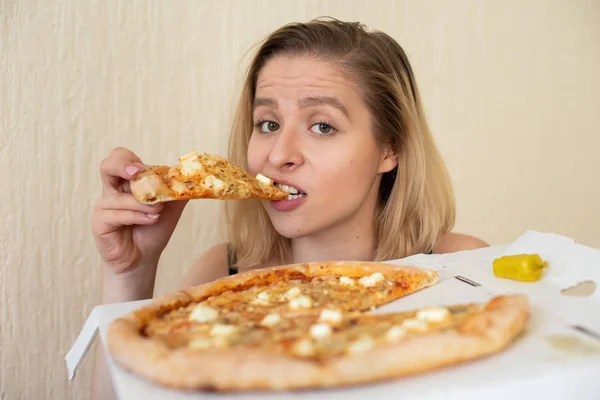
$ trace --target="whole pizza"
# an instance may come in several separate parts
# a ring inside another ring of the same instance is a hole
[[[438,280],[437,272],[421,268],[367,262],[327,262],[297,264],[252,271],[220,279],[210,283],[162,296],[143,307],[114,321],[109,327],[108,348],[111,355],[121,366],[156,383],[183,389],[228,391],[255,390],[290,390],[353,385],[392,379],[436,369],[493,354],[507,347],[522,331],[528,318],[529,306],[527,298],[519,294],[494,297],[486,304],[466,304],[430,307],[399,313],[370,313],[377,307],[435,284]]]

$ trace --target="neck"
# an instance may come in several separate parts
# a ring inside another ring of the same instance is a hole
[[[374,260],[377,241],[373,225],[362,223],[364,218],[354,218],[332,229],[305,237],[292,240],[292,263],[328,261],[370,261]]]

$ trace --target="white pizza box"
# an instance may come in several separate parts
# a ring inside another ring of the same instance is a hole
[[[242,393],[183,392],[165,388],[126,371],[109,358],[110,369],[116,392],[120,399],[170,399],[174,400],[207,399],[414,399],[422,400],[439,399],[544,399],[600,399],[600,288],[589,295],[564,295],[563,290],[588,281],[588,288],[600,283],[600,250],[586,247],[569,238],[555,234],[527,231],[513,243],[470,251],[441,255],[418,255],[388,262],[392,264],[410,264],[438,270],[442,279],[437,285],[392,302],[374,312],[398,311],[431,305],[485,301],[498,294],[520,292],[528,295],[532,306],[532,314],[525,333],[512,345],[504,351],[493,356],[423,374],[382,383],[335,389],[270,393],[264,392]],[[74,378],[76,369],[99,331],[101,342],[105,345],[107,328],[114,319],[147,303],[143,301],[98,306],[91,313],[74,345],[65,358],[70,379]],[[541,282],[525,283],[495,277],[492,272],[492,260],[503,254],[537,253],[548,262],[549,266]],[[235,365],[230,372],[235,375]]]

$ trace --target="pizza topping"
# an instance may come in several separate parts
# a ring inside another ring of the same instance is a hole
[[[421,319],[413,318],[412,319],[408,319],[404,320],[402,324],[404,328],[414,331],[422,331],[420,332],[427,330],[428,326],[427,322]]]
[[[370,350],[375,344],[374,340],[370,336],[364,335],[349,345],[347,351],[350,354],[356,354],[364,352]]]
[[[379,272],[376,272],[368,276],[363,277],[359,279],[359,283],[366,287],[370,287],[374,286],[378,283],[385,280],[385,276]]]
[[[448,317],[450,313],[449,313],[448,309],[441,307],[429,307],[431,308],[426,308],[418,311],[416,315],[417,318],[425,321],[436,322],[440,322],[444,320]]]
[[[259,173],[259,174],[256,175],[256,179],[263,184],[267,185],[271,185],[273,184],[273,180]]]
[[[204,322],[209,322],[214,320],[218,318],[218,311],[208,306],[202,304],[198,304],[193,310],[189,317],[190,320],[203,323]]]
[[[172,188],[175,192],[180,193],[185,192],[185,191],[189,190],[186,184],[182,182],[178,181],[173,181],[172,186]]]
[[[254,304],[264,305],[268,305],[269,303],[270,297],[271,297],[269,292],[265,291],[258,293],[256,300],[255,298],[253,301]]]
[[[297,297],[290,300],[289,305],[291,309],[309,308],[312,307],[312,299],[306,296],[299,296],[301,297]]]
[[[300,289],[298,287],[294,287],[290,289],[283,295],[283,297],[285,300],[289,300],[294,298],[300,295],[301,293]]]
[[[215,191],[220,192],[218,191],[222,191],[226,188],[224,182],[218,179],[213,175],[209,175],[205,178],[204,183],[204,185],[208,186],[210,188],[214,188]]]
[[[355,282],[353,279],[345,276],[340,276],[339,280],[340,282],[340,284],[348,286],[354,286]]]
[[[197,152],[194,151],[190,153],[183,156],[179,158],[181,165],[180,170],[181,174],[188,176],[196,174],[204,169],[201,163]]]
[[[260,323],[261,325],[269,327],[275,326],[277,324],[281,321],[281,318],[279,314],[275,313],[270,313],[264,317]]]
[[[237,327],[233,325],[220,324],[215,324],[211,329],[210,331],[210,335],[215,336],[228,336],[230,335],[237,330]]]
[[[306,338],[304,338],[294,343],[292,350],[298,355],[304,357],[310,356],[314,354],[315,350],[314,346],[310,340]]]
[[[398,340],[406,336],[406,331],[401,326],[395,325],[390,328],[387,332],[385,336],[387,340],[393,342]]]
[[[319,324],[312,325],[310,329],[310,336],[316,339],[321,339],[330,336],[332,332],[332,330],[331,326],[325,323],[317,323]]]
[[[319,320],[322,322],[327,322],[329,323],[336,324],[342,321],[343,317],[342,313],[339,310],[335,309],[323,309],[320,314]]]

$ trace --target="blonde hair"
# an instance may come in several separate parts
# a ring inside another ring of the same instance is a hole
[[[398,156],[398,167],[382,176],[375,223],[378,244],[375,261],[401,258],[416,253],[430,251],[441,235],[451,230],[455,220],[455,204],[451,183],[441,156],[430,133],[413,73],[406,55],[397,42],[387,34],[377,31],[368,31],[359,23],[349,23],[329,18],[285,25],[268,36],[262,43],[248,68],[234,118],[229,146],[229,159],[247,169],[248,144],[253,130],[252,109],[258,75],[262,68],[272,57],[280,55],[307,56],[334,63],[355,80],[363,98],[373,118],[373,132],[381,146],[390,146]],[[264,208],[259,201],[225,201],[225,211],[229,240],[235,251],[239,265],[250,267],[259,265],[273,259],[284,264],[290,251],[290,240],[279,235],[274,228]]]

